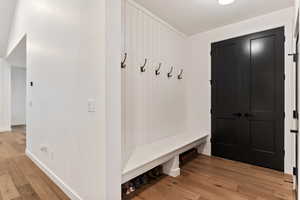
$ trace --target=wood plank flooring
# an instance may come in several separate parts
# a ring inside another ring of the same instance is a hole
[[[294,196],[292,180],[292,176],[275,171],[246,164],[214,157],[198,156],[197,158],[183,166],[182,170],[182,174],[179,178],[164,177],[155,183],[140,190],[132,199],[135,200],[294,200]]]
[[[26,139],[24,127],[20,126],[18,127],[14,127],[12,132],[0,133],[0,200],[70,200],[36,165],[25,155],[25,149]]]
[[[237,162],[203,156],[200,156],[183,166],[182,176],[176,178],[164,177],[155,183],[144,188],[138,192],[136,196],[131,199],[136,200],[293,200],[292,181],[292,177],[279,172],[249,165]],[[29,158],[24,155],[26,141],[23,127],[15,127],[12,132],[6,133],[0,133],[0,200],[70,200]]]

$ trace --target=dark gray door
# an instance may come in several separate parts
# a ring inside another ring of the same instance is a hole
[[[284,170],[284,28],[279,28],[215,43],[212,44],[212,153],[213,155],[249,163],[282,171]]]

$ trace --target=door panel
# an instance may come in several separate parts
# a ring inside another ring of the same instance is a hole
[[[235,155],[235,153],[233,153],[237,151],[237,144],[238,144],[237,140],[238,128],[238,120],[235,119],[231,117],[223,118],[220,117],[214,120],[216,120],[216,130],[215,128],[216,135],[214,136],[215,140],[214,139],[215,144],[216,144],[214,149],[213,150],[217,156],[226,157],[230,159],[238,159]]]
[[[279,28],[232,39],[212,44],[212,111],[212,154],[218,156],[283,171],[284,167],[284,28]]]
[[[212,71],[212,84],[213,88],[212,92],[213,100],[213,110],[212,108],[213,115],[212,122],[214,125],[212,130],[215,134],[213,136],[214,145],[212,149],[213,153],[218,156],[233,159],[238,159],[238,158],[235,152],[239,150],[238,141],[239,126],[238,119],[240,118],[241,114],[238,113],[239,109],[239,92],[240,72],[238,66],[238,56],[239,48],[236,42],[227,41],[226,43],[223,43],[219,46],[215,46],[213,52],[213,58],[212,62],[215,67]]]
[[[250,147],[249,158],[250,163],[261,166],[271,168],[282,171],[284,170],[284,65],[283,61],[284,53],[284,29],[282,28],[251,35],[247,39],[250,46],[249,58],[250,63],[244,72],[250,75],[248,83],[248,91],[249,107],[246,118],[248,120],[249,128],[249,135],[250,139],[249,146]]]
[[[250,54],[251,58],[250,79],[250,105],[252,112],[271,112],[275,111],[276,107],[276,100],[275,96],[276,92],[275,83],[276,79],[275,74],[276,76],[276,51],[275,49],[276,37],[272,36],[253,39],[250,40],[250,50],[251,48]]]
[[[232,113],[232,108],[236,105],[238,101],[237,96],[238,98],[238,88],[236,84],[238,82],[238,78],[237,57],[236,52],[237,44],[230,43],[216,49],[215,54],[218,68],[215,72],[215,77],[216,95],[216,110],[219,113]]]
[[[250,128],[250,141],[251,151],[254,152],[261,152],[269,154],[274,154],[276,151],[276,142],[275,144],[276,139],[274,134],[273,134],[276,130],[275,126],[274,121],[254,121],[254,120],[249,122]]]

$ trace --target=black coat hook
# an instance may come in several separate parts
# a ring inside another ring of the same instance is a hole
[[[125,55],[124,59],[121,63],[121,67],[122,69],[126,68],[126,63],[125,65],[127,58],[127,53],[123,54]]]
[[[179,80],[183,79],[183,69],[181,69],[181,71],[179,75],[178,74],[178,78]]]
[[[174,67],[173,68],[172,66],[170,71],[167,75],[168,78],[171,78],[173,75],[172,74]]]
[[[146,65],[148,60],[147,59],[146,57],[143,65],[143,66],[140,67],[141,72],[145,72],[146,70]]]
[[[157,76],[160,75],[160,71],[162,64],[163,63],[159,63],[159,67],[155,70],[155,73]]]

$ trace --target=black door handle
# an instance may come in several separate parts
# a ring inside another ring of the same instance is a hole
[[[238,117],[242,117],[242,113],[234,113],[231,115]]]
[[[244,116],[247,117],[253,117],[254,115],[249,113],[245,113]]]

